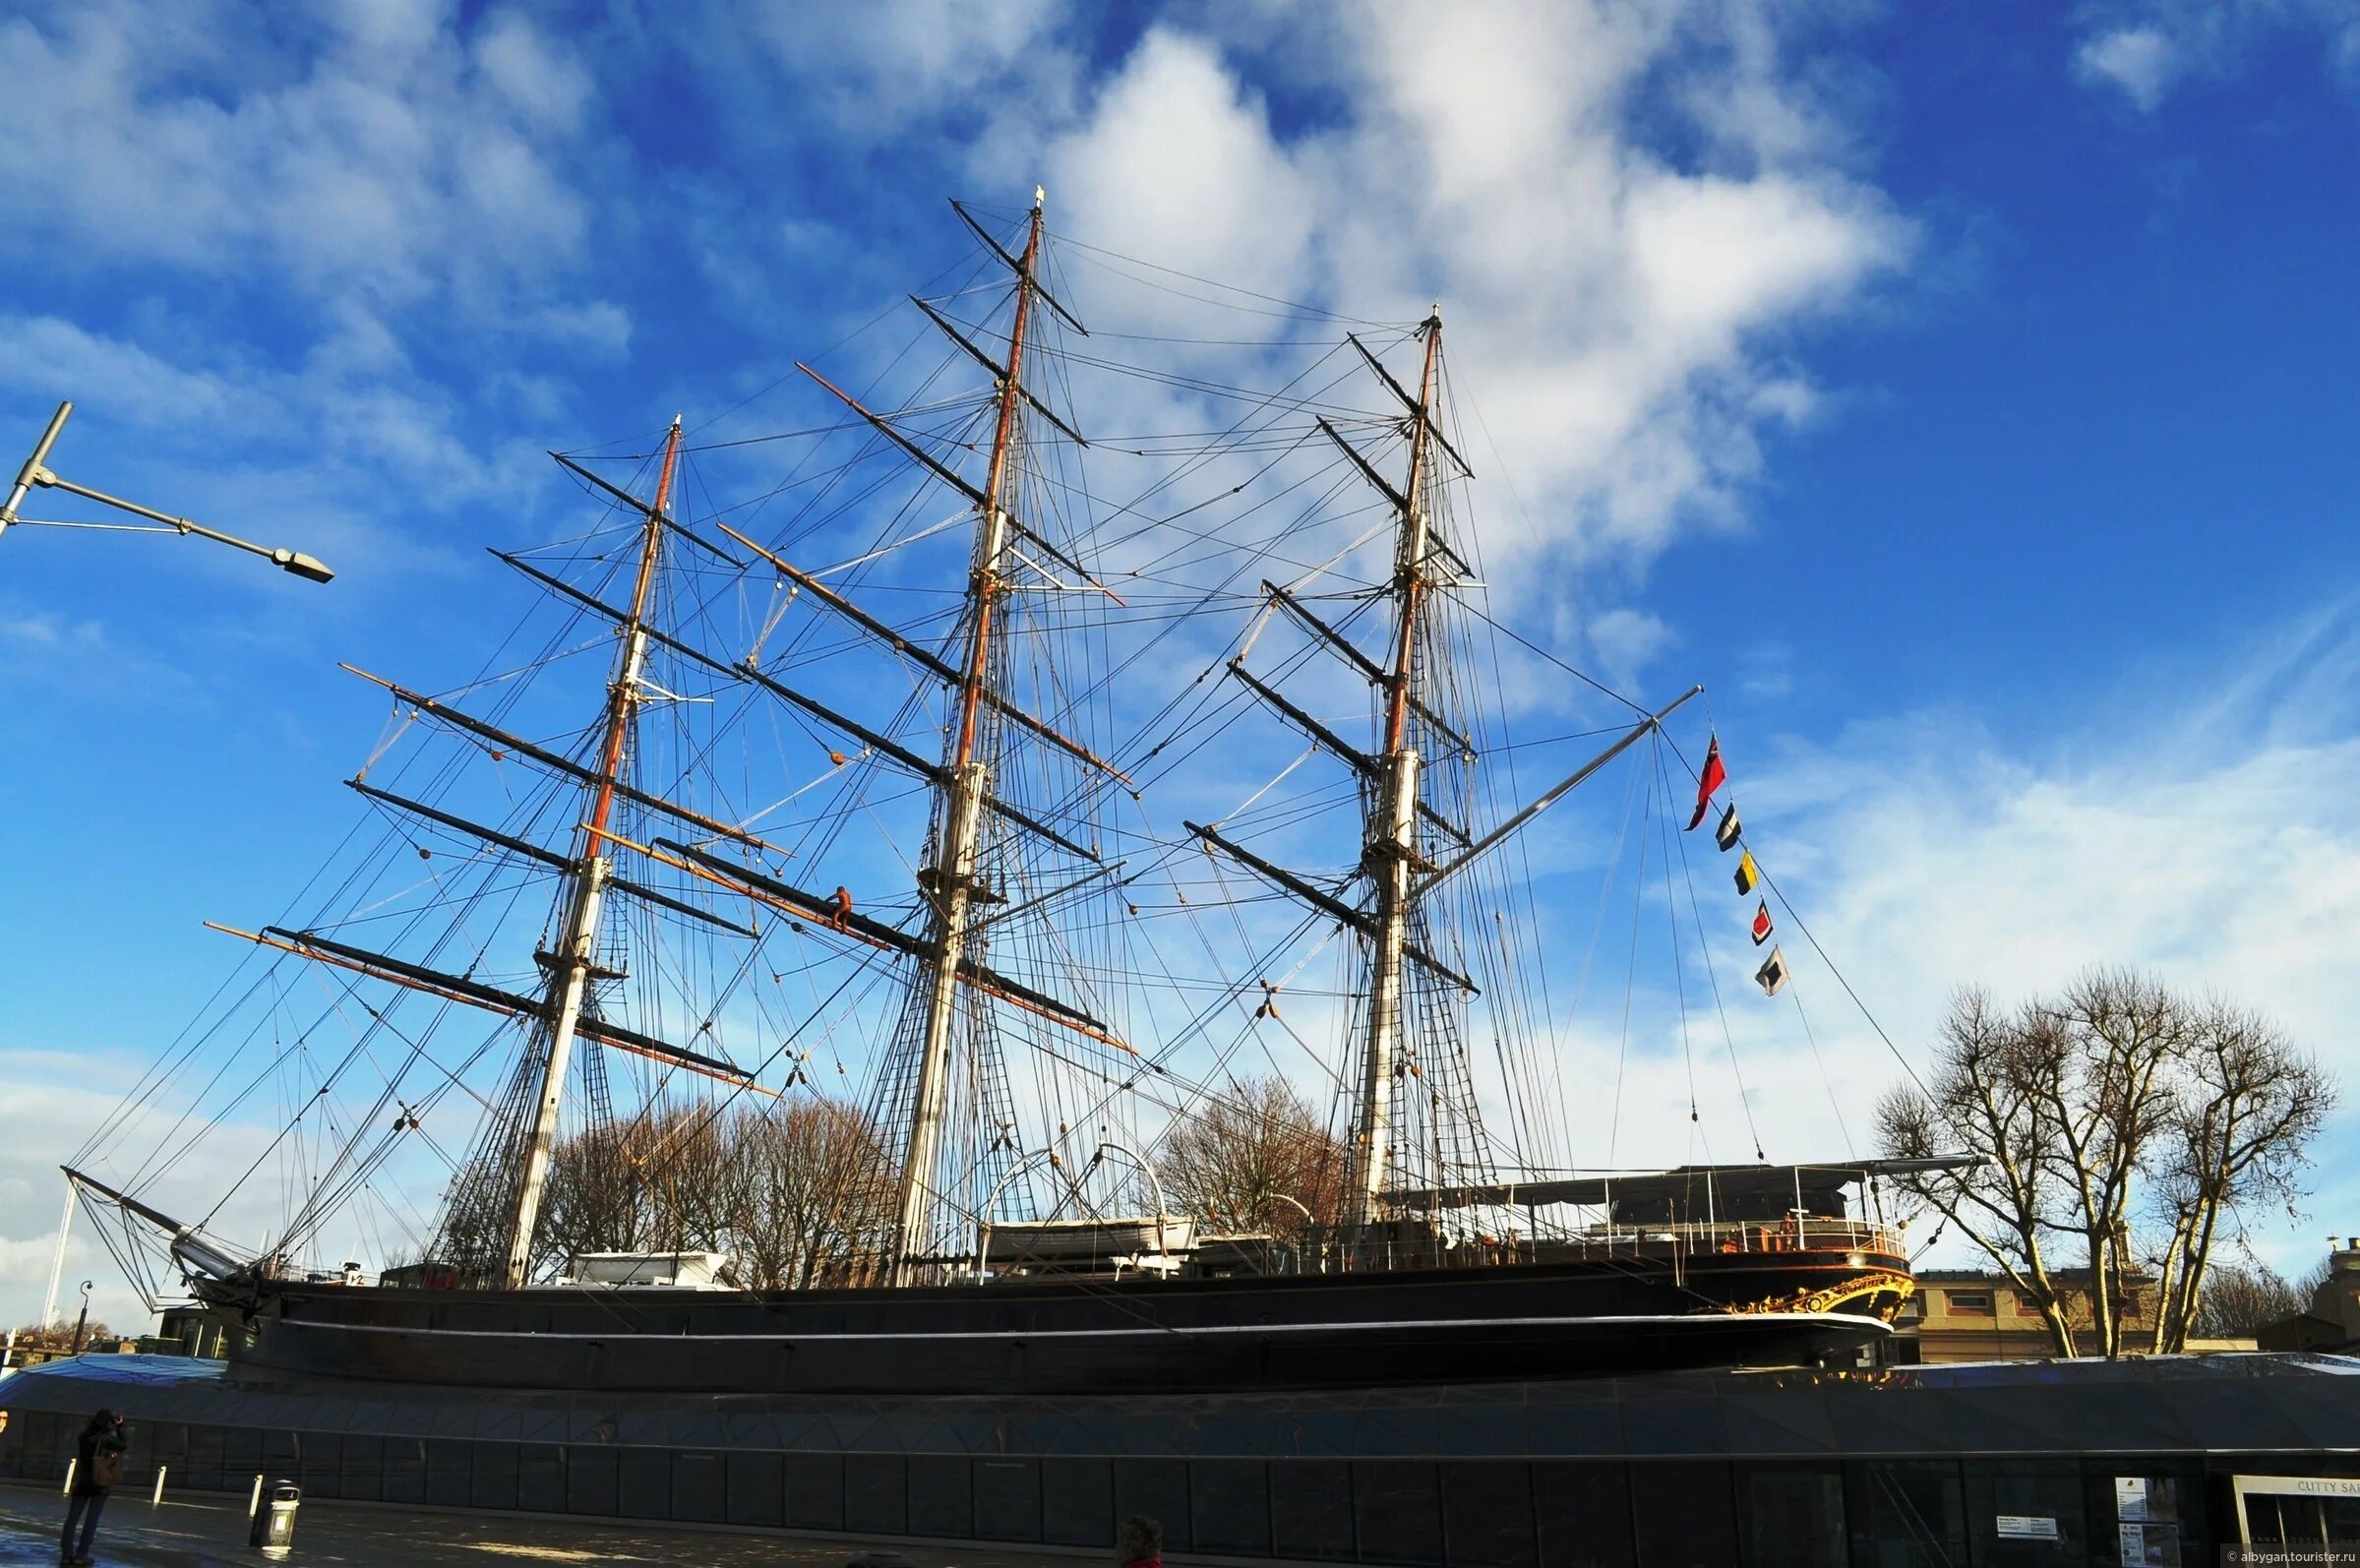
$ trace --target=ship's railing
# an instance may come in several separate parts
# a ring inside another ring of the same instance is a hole
[[[1899,1230],[1875,1222],[1828,1218],[1788,1219],[1781,1222],[1700,1222],[1638,1226],[1600,1225],[1586,1228],[1568,1239],[1606,1250],[1659,1251],[1667,1248],[1688,1252],[1740,1253],[1810,1251],[1856,1251],[1907,1256],[1906,1242]]]
[[[1731,1221],[1619,1225],[1605,1223],[1536,1236],[1514,1231],[1422,1232],[1355,1241],[1331,1238],[1314,1249],[1322,1269],[1354,1271],[1426,1267],[1513,1266],[1523,1262],[1589,1257],[1691,1257],[1713,1254],[1855,1253],[1906,1258],[1906,1240],[1897,1229],[1870,1221],[1812,1217],[1794,1221],[1743,1222]]]

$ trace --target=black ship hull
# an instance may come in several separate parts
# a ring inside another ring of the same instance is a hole
[[[266,1283],[231,1353],[253,1371],[399,1383],[546,1390],[785,1393],[1045,1394],[1339,1387],[1568,1378],[1709,1366],[1847,1363],[1879,1341],[1910,1286],[1902,1260],[1836,1253],[1752,1254],[1657,1259],[1624,1257],[1469,1269],[1185,1281],[1012,1280],[982,1286],[760,1293],[548,1288],[512,1292],[438,1292]]]

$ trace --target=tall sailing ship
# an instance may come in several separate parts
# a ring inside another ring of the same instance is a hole
[[[1153,332],[1088,334],[1061,259],[1127,286],[1175,285],[1175,274],[1047,235],[1041,202],[1006,226],[953,203],[975,245],[970,275],[913,304],[941,363],[873,357],[890,411],[808,370],[833,416],[796,433],[699,442],[676,419],[651,450],[559,455],[592,509],[581,535],[499,558],[538,591],[532,613],[474,680],[430,691],[356,670],[391,697],[388,733],[351,783],[369,819],[302,918],[243,929],[251,960],[68,1171],[157,1295],[183,1286],[229,1325],[232,1359],[271,1374],[540,1389],[1053,1393],[1540,1379],[1693,1365],[1846,1361],[1875,1353],[1911,1285],[1898,1233],[1843,1199],[1874,1167],[1698,1163],[1638,1174],[1575,1169],[1600,1120],[1569,1114],[1560,1030],[1531,881],[1534,824],[1594,774],[1623,770],[1626,848],[1596,873],[1664,896],[1685,875],[1698,958],[1711,963],[1673,800],[1694,784],[1668,735],[1695,691],[1592,727],[1567,777],[1519,801],[1520,748],[1489,701],[1503,668],[1461,499],[1473,474],[1450,417],[1441,315],[1391,329],[1254,304],[1254,320],[1319,340],[1318,357],[1274,388],[1225,384],[1207,342]],[[1177,405],[1203,417],[1147,436],[1084,437],[1089,390],[1119,418]],[[1329,1116],[1287,1086],[1286,1065],[1329,1080]],[[198,1210],[197,1170],[229,1189]],[[691,502],[718,478],[742,499]]]

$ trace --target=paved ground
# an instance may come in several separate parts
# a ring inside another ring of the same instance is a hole
[[[914,1568],[1067,1568],[1092,1560],[1027,1549],[1012,1551],[835,1542],[772,1534],[653,1529],[628,1524],[598,1525],[479,1513],[443,1513],[320,1501],[303,1504],[289,1565],[358,1565],[362,1568],[528,1568],[535,1564],[616,1565],[692,1564],[722,1568],[837,1568],[868,1553],[897,1553]],[[252,1568],[265,1560],[246,1544],[245,1499],[193,1492],[151,1508],[143,1490],[122,1487],[109,1499],[92,1555],[96,1563],[127,1568],[202,1568],[231,1564]],[[54,1563],[66,1501],[48,1485],[0,1484],[0,1568]]]

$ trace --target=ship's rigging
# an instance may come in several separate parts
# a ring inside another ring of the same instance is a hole
[[[1293,375],[1255,389],[1220,380],[1200,348],[1155,363],[1166,333],[1088,333],[1037,200],[1014,232],[955,208],[981,248],[957,286],[912,300],[938,359],[871,355],[862,391],[805,372],[832,415],[777,438],[707,440],[677,419],[629,474],[595,451],[557,459],[603,517],[578,539],[498,554],[561,620],[446,691],[368,674],[393,702],[387,736],[351,783],[384,832],[296,919],[245,932],[267,963],[167,1055],[157,1081],[212,1074],[172,1116],[132,1099],[90,1148],[144,1149],[112,1173],[137,1193],[276,1094],[284,1127],[228,1184],[279,1183],[263,1256],[316,1258],[334,1225],[380,1264],[428,1257],[478,1283],[518,1287],[563,1265],[543,1214],[568,1140],[606,1139],[632,1183],[675,1179],[702,1121],[817,1097],[855,1116],[872,1150],[845,1199],[863,1261],[843,1279],[914,1285],[974,1272],[977,1226],[1144,1212],[1140,1174],[1104,1160],[1106,1148],[1144,1149],[1260,1067],[1328,1084],[1342,1168],[1293,1201],[1332,1229],[1340,1261],[1377,1263],[1503,1225],[1465,1196],[1574,1169],[1592,1149],[1566,1091],[1566,996],[1547,988],[1525,826],[1582,781],[1635,751],[1599,903],[1619,897],[1663,894],[1674,977],[1683,972],[1664,724],[1692,693],[1654,712],[1617,696],[1563,740],[1571,773],[1542,791],[1493,695],[1510,684],[1483,600],[1483,537],[1458,509],[1472,469],[1451,413],[1440,310],[1402,327],[1293,317],[1260,350]],[[1125,392],[1167,419],[1161,434],[1114,435],[1083,394]],[[1148,270],[1079,246],[1066,254],[1110,286]],[[603,656],[603,699],[585,724],[572,672]],[[1489,1203],[1528,1235],[1579,1223]],[[1678,991],[1677,1049],[1693,1052],[1685,990]],[[411,1197],[423,1178],[444,1195],[431,1217]]]

